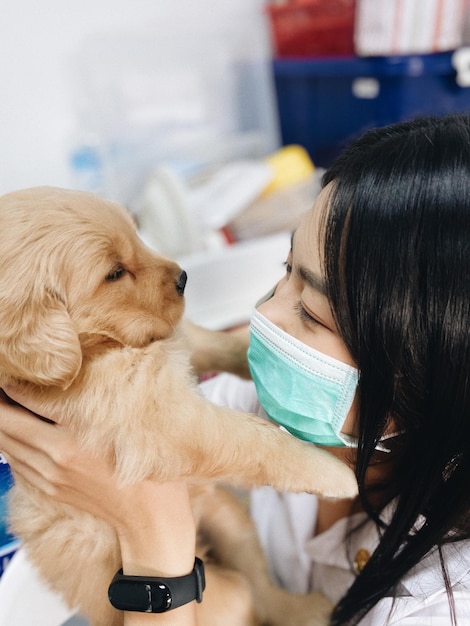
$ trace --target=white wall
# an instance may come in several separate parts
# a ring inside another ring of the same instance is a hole
[[[74,121],[70,60],[71,56],[89,35],[111,32],[143,23],[154,17],[158,9],[159,0],[40,0],[4,0],[0,22],[0,194],[15,189],[40,184],[69,185],[67,154]]]
[[[98,35],[111,35],[125,31],[136,31],[160,20],[170,11],[175,20],[191,12],[190,22],[196,30],[201,19],[214,19],[214,12],[220,14],[228,9],[242,5],[253,7],[263,0],[146,0],[3,0],[0,22],[0,194],[23,187],[46,184],[68,186],[72,183],[68,165],[68,155],[72,145],[76,113],[75,102],[77,82],[72,61],[78,49],[83,48],[88,38]]]

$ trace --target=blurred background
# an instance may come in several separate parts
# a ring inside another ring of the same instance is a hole
[[[318,192],[322,172],[349,140],[366,129],[423,114],[439,114],[470,109],[470,53],[468,31],[470,0],[197,0],[14,0],[5,0],[0,25],[0,193],[41,184],[88,190],[126,205],[135,216],[142,236],[151,247],[180,261],[188,271],[187,312],[193,320],[211,327],[228,328],[246,320],[258,296],[278,279],[290,235]]]
[[[189,272],[188,313],[195,321],[223,329],[245,321],[257,297],[278,278],[289,236],[318,193],[321,173],[350,139],[368,128],[424,114],[470,110],[470,53],[468,31],[470,0],[197,0],[41,0],[5,0],[0,25],[0,193],[36,185],[51,185],[88,190],[126,205],[135,215],[142,237],[153,248],[180,261]]]
[[[88,190],[126,205],[136,217],[142,237],[155,249],[178,260],[189,270],[188,311],[194,320],[215,327],[229,327],[245,320],[255,298],[278,277],[288,236],[318,192],[321,173],[350,139],[368,128],[424,114],[439,114],[470,109],[470,56],[467,31],[470,0],[162,0],[41,0],[5,0],[0,29],[0,193],[36,185],[51,185]],[[245,296],[233,297],[233,284],[243,284]]]
[[[0,193],[36,184],[81,185],[99,188],[120,200],[131,201],[149,166],[169,157],[219,161],[267,154],[283,143],[300,143],[307,147],[315,163],[323,167],[349,135],[365,127],[429,110],[438,113],[468,106],[467,90],[457,88],[451,52],[465,44],[464,30],[469,0],[258,0],[157,0],[42,0],[5,0],[0,23],[1,64],[0,69]],[[93,180],[90,169],[99,161],[103,171]]]

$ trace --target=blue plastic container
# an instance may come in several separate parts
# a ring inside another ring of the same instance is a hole
[[[19,546],[19,541],[12,535],[8,532],[7,517],[7,494],[13,483],[10,467],[0,453],[0,576],[2,575],[7,564],[10,559]]]
[[[470,111],[470,88],[459,87],[456,82],[456,73],[452,65],[452,52],[424,55],[363,58],[358,57],[322,58],[291,60],[274,60],[274,75],[277,94],[282,140],[284,144],[296,143],[305,147],[316,165],[326,167],[348,142],[366,129],[427,114],[437,115],[454,112]]]

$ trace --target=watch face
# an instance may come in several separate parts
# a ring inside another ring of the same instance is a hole
[[[113,581],[109,589],[109,599],[112,605],[119,610],[160,613],[169,610],[172,602],[171,593],[168,587],[162,583],[147,583],[123,580]]]

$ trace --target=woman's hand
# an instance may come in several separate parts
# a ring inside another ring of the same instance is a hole
[[[60,425],[46,422],[33,413],[34,407],[29,411],[20,406],[11,405],[3,396],[0,400],[0,447],[12,468],[14,475],[19,476],[50,497],[101,518],[116,527],[125,522],[125,511],[122,505],[126,495],[118,486],[114,476],[114,470],[111,458],[104,456],[98,458],[80,449],[70,432]],[[28,399],[16,395],[15,401],[29,404]]]
[[[80,448],[70,432],[63,426],[41,420],[34,412],[34,407],[28,398],[20,395],[17,390],[8,388],[7,395],[31,410],[10,404],[5,397],[0,397],[0,446],[16,477],[20,476],[47,496],[103,519],[116,529],[123,557],[123,569],[126,574],[145,575],[178,576],[192,571],[195,552],[195,528],[187,486],[183,483],[171,483],[159,484],[149,480],[126,486],[119,485],[114,474],[113,459],[105,456],[96,457]],[[126,614],[126,626],[143,623],[195,625],[194,606],[188,606],[171,612],[172,616],[140,616],[136,614]]]

